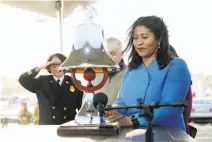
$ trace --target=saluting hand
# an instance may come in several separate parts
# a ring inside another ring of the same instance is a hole
[[[45,62],[45,63],[41,65],[36,68],[36,71],[40,71],[41,69],[45,69],[47,67],[52,64],[55,64],[51,61],[49,61]]]

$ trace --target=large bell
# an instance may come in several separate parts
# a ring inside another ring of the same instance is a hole
[[[63,64],[61,66],[61,70],[69,71],[70,70],[74,68],[78,69],[89,68],[87,67],[94,68],[111,68],[115,67],[116,64],[111,59],[105,51],[103,47],[103,45],[102,43],[99,49],[94,49],[88,41],[84,44],[83,48],[76,50],[74,49],[70,54]]]
[[[70,54],[60,67],[61,70],[65,71],[69,71],[72,69],[78,69],[93,68],[94,70],[98,68],[105,68],[109,69],[113,68],[117,68],[116,64],[115,63],[109,56],[106,52],[103,45],[104,41],[103,33],[104,33],[100,25],[92,23],[85,23],[80,25],[79,25],[76,30],[76,37],[72,52]],[[99,69],[97,72],[101,72]]]
[[[108,72],[118,67],[114,61],[109,57],[104,48],[104,34],[103,29],[100,25],[93,23],[91,19],[92,15],[92,9],[88,9],[86,18],[87,18],[86,22],[82,24],[77,27],[76,32],[75,40],[72,51],[66,60],[61,64],[60,69],[66,72],[71,72],[71,78],[73,83],[78,89],[83,91],[87,94],[85,98],[81,108],[77,114],[75,118],[75,122],[74,127],[78,126],[82,128],[83,125],[90,126],[93,128],[93,126],[97,126],[105,122],[102,116],[101,117],[97,114],[100,113],[94,108],[93,103],[93,98],[95,91],[103,87],[106,82],[108,78]],[[76,78],[75,73],[82,73],[84,78],[87,82],[87,86],[83,86]],[[95,85],[91,82],[96,78],[96,73],[103,73],[103,77],[101,82],[97,85]],[[65,125],[60,128],[66,130],[64,131],[69,131],[70,126],[66,127]]]

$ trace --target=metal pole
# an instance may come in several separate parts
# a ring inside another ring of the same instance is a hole
[[[60,40],[60,52],[63,53],[63,13],[64,9],[63,11],[64,7],[64,1],[62,0],[58,1],[56,1],[56,10],[57,8],[59,15],[58,13],[59,25],[59,35],[60,37],[59,36]]]

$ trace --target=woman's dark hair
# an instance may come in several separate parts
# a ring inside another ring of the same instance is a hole
[[[59,53],[55,53],[55,54],[50,55],[48,59],[46,60],[48,61],[52,61],[53,58],[56,57],[60,59],[62,63],[66,60],[66,56],[62,55],[64,54]],[[49,73],[51,73],[49,67],[51,66],[49,66],[46,68]]]
[[[169,51],[169,55],[172,57],[179,57],[176,51],[172,45],[168,46],[170,47],[168,53]]]
[[[163,18],[161,18],[154,16],[144,16],[146,17],[141,17],[136,20],[130,28],[129,30],[128,39],[128,43],[126,49],[123,51],[125,52],[131,49],[131,51],[129,57],[129,69],[134,69],[138,67],[142,62],[142,57],[140,57],[138,53],[137,53],[133,44],[135,29],[138,26],[144,26],[150,30],[154,35],[156,39],[160,41],[160,46],[157,51],[157,54],[156,59],[158,63],[160,69],[162,69],[166,67],[171,59],[170,55],[168,54],[169,48],[169,42],[168,31],[166,26],[162,19]]]

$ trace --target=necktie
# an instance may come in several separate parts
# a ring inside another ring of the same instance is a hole
[[[60,80],[58,78],[57,83],[60,87]]]

